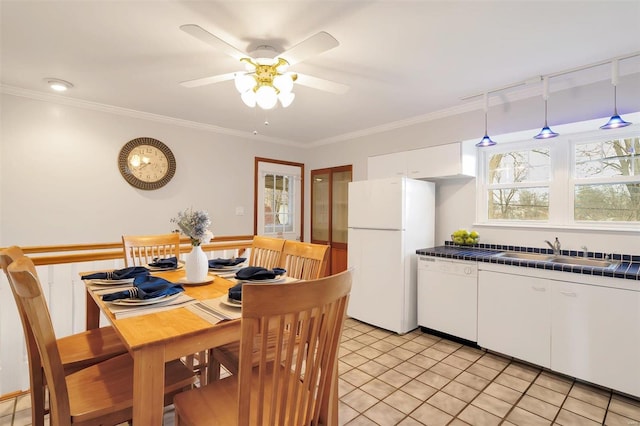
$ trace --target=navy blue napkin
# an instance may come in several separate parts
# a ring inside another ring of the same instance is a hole
[[[153,262],[147,265],[155,268],[172,269],[178,268],[177,267],[177,258],[175,257],[170,257],[168,258],[154,258]]]
[[[242,287],[243,283],[239,283],[228,289],[228,298],[235,301],[241,301],[242,299]]]
[[[273,279],[277,277],[286,273],[286,270],[281,268],[274,268],[271,270],[261,267],[250,266],[241,269],[236,272],[235,278],[242,280],[262,280]]]
[[[133,278],[139,275],[149,275],[149,271],[146,267],[136,266],[134,267],[129,267],[121,269],[108,272],[99,272],[82,276],[81,279],[98,279],[117,280]]]
[[[228,266],[235,266],[242,263],[246,260],[246,258],[240,257],[236,258],[226,259],[221,258],[208,260],[209,268],[220,268]]]
[[[139,275],[133,280],[134,288],[114,293],[103,295],[102,299],[105,301],[111,301],[128,298],[135,299],[149,299],[164,296],[172,295],[184,291],[183,285],[172,283],[162,278],[148,275],[147,276]]]

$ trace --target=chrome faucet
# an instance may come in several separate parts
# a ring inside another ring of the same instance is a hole
[[[553,250],[553,254],[556,255],[560,255],[561,253],[561,245],[559,240],[557,236],[553,244],[550,241],[546,240],[545,241],[551,248]]]

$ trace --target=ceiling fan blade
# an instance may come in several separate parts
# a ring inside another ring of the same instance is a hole
[[[189,88],[197,87],[206,85],[235,79],[235,73],[228,73],[214,76],[206,77],[198,79],[185,81],[179,83],[181,86]]]
[[[304,40],[278,56],[286,60],[291,65],[301,62],[310,57],[314,56],[338,46],[339,42],[332,36],[326,32],[322,31]]]
[[[349,86],[331,81],[311,76],[304,74],[297,73],[297,78],[295,82],[298,84],[309,87],[329,92],[337,94],[343,94],[347,92],[349,88]]]
[[[205,30],[199,26],[194,24],[187,24],[180,26],[180,29],[198,39],[218,50],[238,60],[244,57],[248,57],[248,55],[214,35]]]

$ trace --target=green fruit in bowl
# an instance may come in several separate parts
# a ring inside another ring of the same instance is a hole
[[[479,238],[479,234],[475,231],[470,232],[465,229],[458,229],[451,234],[451,239],[454,244],[463,245],[473,245],[478,243]]]

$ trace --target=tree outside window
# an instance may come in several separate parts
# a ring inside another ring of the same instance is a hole
[[[636,137],[581,143],[575,145],[575,177],[574,200],[574,220],[581,221],[640,222],[640,155],[640,138]]]

